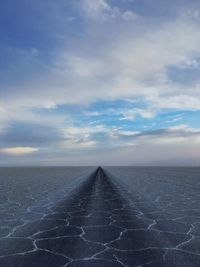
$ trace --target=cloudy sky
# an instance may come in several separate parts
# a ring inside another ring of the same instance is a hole
[[[53,0],[2,0],[0,11],[0,166],[17,165],[200,165],[200,16],[200,0],[194,0]]]

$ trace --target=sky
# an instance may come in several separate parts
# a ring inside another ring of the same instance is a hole
[[[2,0],[0,11],[0,166],[61,165],[165,165],[200,166],[200,12],[200,0],[194,0],[53,0]]]

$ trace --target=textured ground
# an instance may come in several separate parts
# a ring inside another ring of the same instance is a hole
[[[41,204],[32,211],[41,214],[38,218],[26,219],[23,223],[13,227],[7,234],[2,234],[0,241],[0,266],[7,267],[14,266],[49,266],[90,267],[97,266],[102,267],[165,266],[183,266],[190,267],[200,265],[200,206],[198,169],[192,176],[192,182],[186,183],[187,179],[186,171],[176,174],[181,179],[172,179],[176,171],[163,169],[156,170],[148,169],[126,169],[108,168],[104,170],[100,168],[77,181],[75,187],[65,195],[59,192],[59,198],[55,198],[48,204]],[[13,223],[14,218],[7,218],[7,222]],[[3,224],[4,228],[11,226]]]

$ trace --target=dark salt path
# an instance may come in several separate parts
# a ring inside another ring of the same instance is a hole
[[[128,190],[119,184],[114,182],[111,177],[107,176],[102,168],[99,168],[82,182],[76,190],[53,207],[49,213],[45,213],[42,219],[38,219],[27,223],[17,228],[7,237],[0,239],[0,267],[50,266],[89,267],[126,267],[143,266],[150,267],[167,266],[171,267],[176,266],[180,267],[185,266],[200,266],[200,253],[198,233],[195,237],[194,226],[170,220],[155,219],[152,212],[152,206],[149,211],[152,216],[145,216],[144,210],[148,213],[148,205],[141,206],[141,201],[138,207],[136,198],[128,194]]]

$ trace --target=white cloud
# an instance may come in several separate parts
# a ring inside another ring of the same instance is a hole
[[[63,143],[65,149],[77,150],[81,151],[79,150],[88,149],[95,148],[96,146],[96,142],[94,141],[90,141],[84,140],[77,142],[79,141],[73,140],[67,140],[69,141],[65,141],[64,144]]]
[[[97,125],[89,127],[76,127],[74,126],[65,128],[65,135],[66,141],[64,141],[64,146],[73,148],[80,148],[79,149],[92,147],[97,149],[100,147],[113,147],[134,146],[157,145],[174,144],[175,146],[180,144],[182,145],[190,143],[192,145],[196,144],[200,144],[200,129],[191,128],[184,124],[178,125],[163,129],[153,130],[148,131],[144,132],[123,130],[123,127],[107,127],[103,125]]]
[[[13,155],[18,155],[29,154],[35,152],[36,152],[40,149],[37,148],[29,147],[11,147],[7,148],[0,148],[0,153],[3,153]]]
[[[170,66],[179,66],[195,60],[193,54],[200,54],[200,34],[198,34],[198,26],[188,21],[177,19],[177,20],[166,24],[147,28],[141,33],[135,33],[131,34],[131,30],[121,38],[116,37],[116,33],[110,32],[110,35],[113,36],[114,42],[105,36],[99,52],[97,44],[91,45],[88,40],[84,45],[94,52],[88,54],[80,50],[69,53],[61,53],[58,61],[58,65],[62,66],[59,76],[55,77],[55,81],[58,81],[58,77],[65,87],[59,89],[59,84],[57,87],[62,96],[62,91],[68,92],[68,96],[65,101],[90,102],[100,99],[115,99],[141,97],[152,106],[160,108],[195,109],[199,109],[200,103],[200,91],[198,85],[195,86],[192,80],[190,88],[182,84],[178,84],[171,79],[168,72]],[[107,35],[111,29],[105,30]],[[77,96],[76,92],[79,92]]]
[[[200,79],[196,81],[189,80],[187,84],[175,81],[170,77],[169,68],[173,66],[181,71],[187,71],[187,68],[199,69],[200,42],[199,21],[190,19],[186,16],[179,16],[165,23],[149,22],[147,18],[138,17],[133,11],[123,11],[104,0],[83,0],[84,16],[93,20],[88,20],[79,39],[71,40],[71,45],[60,49],[53,56],[50,64],[36,73],[32,79],[27,79],[22,83],[15,83],[8,88],[1,87],[0,106],[0,128],[1,132],[14,121],[37,122],[53,125],[61,129],[67,124],[73,125],[72,118],[67,114],[48,113],[41,116],[38,110],[42,108],[52,111],[60,104],[71,103],[81,104],[83,109],[90,103],[101,100],[122,100],[129,101],[134,106],[137,101],[145,104],[146,108],[128,108],[118,110],[114,108],[104,115],[114,114],[122,115],[122,120],[134,120],[137,115],[143,118],[151,118],[159,112],[172,109],[183,110],[200,110]],[[128,132],[121,129],[107,128],[103,125],[98,125],[98,121],[90,127],[70,126],[61,131],[65,139],[64,148],[94,148],[113,143],[117,146],[133,146],[175,144],[199,144],[199,134],[185,126],[181,129],[170,128],[160,134]],[[24,59],[27,66],[38,60],[39,52],[33,49],[29,54],[19,53],[19,57]],[[31,148],[3,148],[4,153],[29,153]],[[96,137],[98,134],[104,136],[101,141]],[[175,123],[179,118],[174,118]],[[100,113],[94,112],[94,116]],[[99,23],[100,19],[104,23]],[[93,114],[88,113],[88,117]]]
[[[83,8],[87,16],[91,18],[97,18],[101,17],[104,18],[108,15],[112,15],[114,11],[113,11],[111,7],[107,2],[106,0],[83,0]]]
[[[33,78],[35,79],[20,86],[17,84],[5,91],[1,98],[0,103],[3,108],[8,106],[39,107],[54,107],[58,104],[67,103],[89,103],[100,100],[134,99],[136,97],[140,97],[147,102],[151,109],[168,109],[173,108],[178,109],[199,110],[200,104],[200,80],[195,85],[192,80],[188,82],[187,86],[178,83],[172,80],[167,69],[171,66],[181,67],[196,62],[200,52],[200,36],[198,23],[182,17],[177,17],[175,20],[157,25],[148,25],[148,21],[143,20],[139,23],[131,22],[129,27],[125,26],[118,21],[112,25],[102,26],[95,22],[87,24],[87,29],[85,33],[85,37],[81,39],[81,45],[76,39],[76,45],[60,50],[55,57],[53,65],[50,65],[47,72],[41,74],[41,78],[37,76]],[[105,1],[88,1],[92,5],[100,5],[102,9],[109,9]],[[11,91],[13,92],[12,97],[9,92]],[[39,93],[40,98],[36,97]]]
[[[145,147],[156,146],[157,149],[171,146],[171,155],[176,153],[177,146],[181,145],[187,147],[188,143],[195,149],[199,148],[199,130],[190,128],[184,125],[148,132],[124,131],[123,124],[129,124],[123,120],[133,121],[137,115],[143,118],[150,119],[163,110],[200,110],[200,78],[193,79],[186,74],[188,70],[195,70],[198,74],[199,66],[200,48],[199,13],[196,9],[188,9],[183,13],[184,6],[176,17],[169,17],[161,20],[157,17],[144,17],[137,15],[134,11],[118,5],[117,1],[99,0],[79,0],[78,14],[74,21],[69,35],[62,33],[62,42],[67,41],[54,50],[50,48],[46,54],[36,48],[21,49],[8,46],[5,54],[9,54],[9,66],[5,65],[3,72],[0,90],[0,133],[6,135],[6,129],[10,129],[14,123],[50,125],[61,133],[55,143],[51,140],[52,150],[84,149],[91,148],[97,149],[114,147],[134,147],[140,155],[139,147],[149,155],[153,150],[149,148],[149,153]],[[129,105],[124,104],[124,108],[113,107],[102,113],[94,110],[87,112],[87,104],[102,101],[118,100],[125,102],[129,101]],[[80,122],[82,116],[97,116],[111,119],[110,115],[121,116],[120,128],[104,126],[99,117],[84,126],[76,123],[76,118]],[[26,147],[9,147],[10,142],[2,144],[1,153],[12,154],[24,154],[34,152],[38,149],[25,144]],[[81,104],[79,116],[70,116],[67,111],[56,109],[59,104]],[[184,71],[187,82],[181,80],[182,74],[176,81],[176,70],[180,74]],[[182,117],[174,117],[171,122],[176,122]],[[13,143],[13,146],[24,145],[19,143]],[[171,67],[175,77],[172,78]]]
[[[130,109],[119,112],[120,115],[122,115],[122,119],[121,117],[120,120],[129,120],[131,121],[135,119],[137,117],[135,116],[140,116],[140,117],[149,119],[154,117],[156,112],[152,110],[136,108],[134,109]]]
[[[97,146],[98,141],[99,142],[98,138],[96,138],[95,139],[94,134],[100,133],[102,134],[110,132],[108,131],[110,130],[103,125],[94,125],[96,126],[90,126],[84,127],[78,126],[80,127],[73,126],[69,126],[64,129],[64,135],[66,140],[64,142],[64,147],[69,148],[77,149],[87,148],[91,148]]]
[[[124,145],[127,143],[129,144],[134,143],[132,144],[141,146],[149,145],[163,145],[174,144],[175,146],[180,145],[185,145],[190,144],[191,146],[198,145],[200,144],[200,129],[192,128],[188,127],[187,125],[181,124],[182,125],[178,125],[164,129],[153,130],[145,132],[138,133],[134,132],[129,132],[129,134],[128,135],[122,131],[117,134],[123,141]]]
[[[128,10],[126,11],[122,14],[122,19],[126,21],[130,21],[131,20],[139,18],[138,17],[138,15]]]
[[[107,0],[82,0],[82,6],[84,13],[89,19],[107,21],[105,20],[119,18],[125,21],[128,21],[139,18],[138,17],[138,15],[133,12],[129,10],[123,11],[117,6],[111,6]]]

